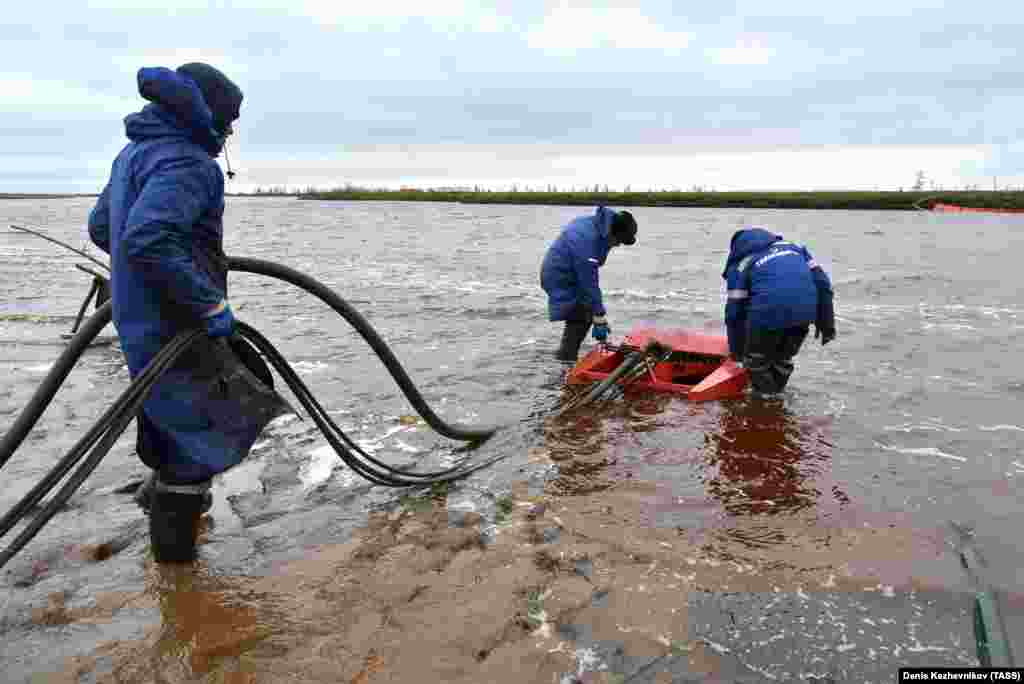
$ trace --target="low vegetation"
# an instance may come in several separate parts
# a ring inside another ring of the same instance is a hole
[[[1024,191],[897,191],[797,192],[701,192],[689,191],[617,192],[483,191],[412,189],[393,190],[344,188],[333,190],[296,193],[300,199],[366,201],[427,201],[484,204],[559,205],[670,207],[793,209],[892,210],[911,210],[930,207],[936,203],[954,204],[967,207],[1010,209],[1024,209]]]

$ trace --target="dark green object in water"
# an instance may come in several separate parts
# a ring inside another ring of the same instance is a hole
[[[974,601],[974,625],[977,655],[982,667],[1014,667],[1014,662],[1006,632],[1005,624],[1000,612],[995,590],[985,585],[977,590]],[[961,551],[961,562],[978,585],[982,584],[979,574],[982,564],[980,559],[970,546]]]

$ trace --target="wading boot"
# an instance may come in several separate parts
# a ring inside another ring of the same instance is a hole
[[[563,333],[560,345],[556,353],[556,359],[568,363],[573,363],[577,362],[579,350],[589,330],[591,323],[589,319],[587,320],[567,320],[564,326]]]
[[[151,544],[155,560],[161,563],[173,563],[190,562],[196,559],[196,540],[198,533],[198,524],[203,511],[205,495],[209,493],[210,482],[183,485],[169,484],[157,480],[152,490],[149,515]]]
[[[148,515],[151,509],[153,493],[157,480],[157,473],[153,472],[148,476],[144,482],[140,484],[133,495],[133,499],[138,506]],[[203,495],[203,503],[201,512],[205,513],[211,509],[213,501],[212,494],[208,489]]]

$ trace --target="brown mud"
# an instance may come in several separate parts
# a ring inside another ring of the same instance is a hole
[[[214,577],[202,566],[149,566],[146,592],[100,596],[91,607],[69,610],[60,594],[34,613],[35,622],[46,625],[115,620],[123,610],[157,609],[163,619],[141,639],[108,643],[89,656],[72,658],[62,672],[38,678],[48,682],[209,682],[213,683],[340,682],[630,682],[620,673],[583,671],[571,636],[584,628],[594,640],[618,642],[622,655],[655,663],[649,682],[672,682],[672,676],[656,670],[660,658],[684,659],[690,677],[712,676],[723,671],[723,655],[705,640],[693,639],[687,599],[694,592],[743,592],[816,591],[861,593],[906,588],[947,588],[962,581],[962,572],[937,531],[907,528],[891,522],[829,528],[809,518],[774,523],[787,541],[738,560],[720,552],[706,539],[695,544],[686,530],[650,526],[646,509],[659,486],[645,482],[621,482],[600,492],[574,496],[529,495],[526,485],[515,489],[495,534],[482,534],[483,519],[471,512],[454,521],[442,494],[419,504],[373,515],[348,543],[318,548],[262,577]]]

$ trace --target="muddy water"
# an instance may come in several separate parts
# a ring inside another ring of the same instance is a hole
[[[340,465],[310,421],[286,420],[269,430],[248,461],[218,480],[198,565],[188,569],[155,567],[148,553],[144,517],[123,491],[145,473],[125,437],[70,503],[0,576],[0,659],[5,681],[550,681],[667,682],[703,676],[889,681],[899,665],[977,663],[969,600],[974,589],[956,554],[966,539],[986,562],[984,581],[1002,591],[1009,631],[1023,634],[1021,515],[1024,457],[1021,274],[1016,256],[1024,245],[1024,218],[903,213],[638,209],[639,243],[613,252],[602,275],[614,338],[640,322],[721,330],[721,267],[732,230],[753,223],[805,242],[835,280],[839,339],[826,349],[808,343],[783,401],[698,404],[653,395],[620,401],[557,422],[550,417],[563,398],[563,367],[550,357],[560,331],[546,320],[536,274],[546,243],[579,208],[312,202],[232,198],[227,210],[228,253],[276,260],[309,273],[337,290],[376,327],[439,414],[452,421],[506,425],[476,456],[505,455],[505,461],[443,492],[397,492],[367,485]],[[395,464],[450,464],[460,448],[409,418],[410,407],[365,343],[329,310],[284,284],[238,273],[230,280],[235,311],[278,345],[344,429],[367,449]],[[0,431],[10,426],[56,357],[90,282],[73,264],[86,262],[34,237],[0,232]],[[0,509],[7,511],[89,427],[128,382],[111,327],[82,359],[32,434],[1,474]],[[0,225],[23,224],[83,247],[89,200],[6,201],[0,205]]]

